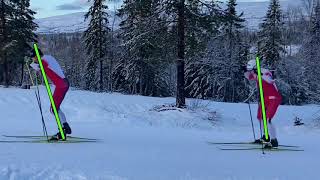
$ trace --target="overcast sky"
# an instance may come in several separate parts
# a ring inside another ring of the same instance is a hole
[[[36,18],[40,18],[53,16],[66,14],[78,12],[82,12],[87,11],[90,4],[87,0],[31,0],[31,8],[35,11],[37,12],[36,17]],[[121,4],[122,0],[111,0],[113,1],[106,0],[108,1],[109,9],[114,9],[114,7],[119,7]],[[238,0],[238,2],[251,2],[266,1],[268,0]],[[292,0],[290,1],[294,1],[296,0]]]
[[[37,11],[36,18],[40,18],[53,16],[66,14],[78,12],[83,12],[87,11],[90,4],[87,0],[31,0],[31,7],[36,13]],[[108,1],[109,9],[113,10],[114,6],[120,6],[121,4],[121,0],[113,0],[109,2]]]

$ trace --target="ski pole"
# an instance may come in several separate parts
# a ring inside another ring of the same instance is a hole
[[[43,114],[42,108],[40,95],[39,88],[37,82],[38,81],[36,76],[36,80],[37,94],[38,94],[37,97],[39,107],[42,119],[41,118],[42,122],[44,135],[46,136],[47,140],[48,142],[49,140],[49,139],[46,126],[44,119]]]
[[[37,76],[35,73],[36,81],[37,92],[35,91],[36,98],[38,103],[39,110],[41,115],[42,124],[44,136],[46,136],[47,140],[49,141],[48,135],[44,119],[43,114],[41,102],[39,90],[37,80]],[[33,86],[35,86],[35,82],[34,84],[32,76],[30,70],[30,69],[28,65],[29,64],[26,64],[27,68],[30,78],[31,81]]]
[[[262,132],[262,126],[261,122],[262,120],[259,121],[260,127],[260,133],[261,139],[263,137]],[[264,146],[263,145],[265,144],[261,143],[261,145],[262,153],[265,154],[264,150]]]
[[[253,133],[254,141],[256,140],[255,131],[253,123],[252,114],[250,102],[248,102],[248,104],[250,115],[252,129]]]

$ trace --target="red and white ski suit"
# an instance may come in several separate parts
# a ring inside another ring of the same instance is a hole
[[[267,119],[271,121],[271,120],[274,116],[278,108],[282,101],[282,98],[276,86],[275,82],[272,77],[272,73],[269,70],[265,69],[261,69],[262,77],[262,84],[264,96],[266,115]],[[245,73],[245,77],[249,80],[255,80],[257,83],[257,87],[259,87],[259,83],[257,74],[253,71],[249,71]],[[262,112],[261,103],[259,103],[259,105],[257,117],[259,120],[262,120]]]
[[[44,55],[42,58],[42,62],[44,69],[45,72],[47,76],[52,82],[55,86],[55,89],[53,94],[53,98],[58,112],[60,110],[60,106],[69,88],[69,83],[64,74],[63,71],[55,58],[49,55]]]

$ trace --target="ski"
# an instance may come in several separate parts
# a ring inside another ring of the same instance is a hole
[[[262,148],[257,147],[254,147],[250,148],[217,148],[221,150],[232,151],[242,151],[257,150],[262,150]],[[264,151],[304,151],[303,149],[289,148],[284,148],[278,147],[280,148],[263,148]]]
[[[262,145],[254,142],[207,142],[208,144],[217,145],[257,145],[261,146]],[[279,145],[279,147],[295,148],[299,148],[301,146],[289,145]]]
[[[86,140],[69,140],[67,139],[66,141],[58,140],[60,141],[50,140],[0,140],[0,143],[50,143],[48,144],[53,143],[91,143],[98,142],[100,141]]]
[[[4,135],[2,136],[8,138],[12,138],[27,139],[47,139],[47,137],[45,136],[16,136],[8,135]],[[67,139],[73,139],[86,140],[97,141],[100,139],[90,138],[77,137],[73,136],[67,136]],[[50,135],[49,138],[51,137]]]

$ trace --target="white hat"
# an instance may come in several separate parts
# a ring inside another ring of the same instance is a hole
[[[256,68],[256,60],[254,59],[252,60],[250,60],[247,64],[247,70],[250,71]]]

